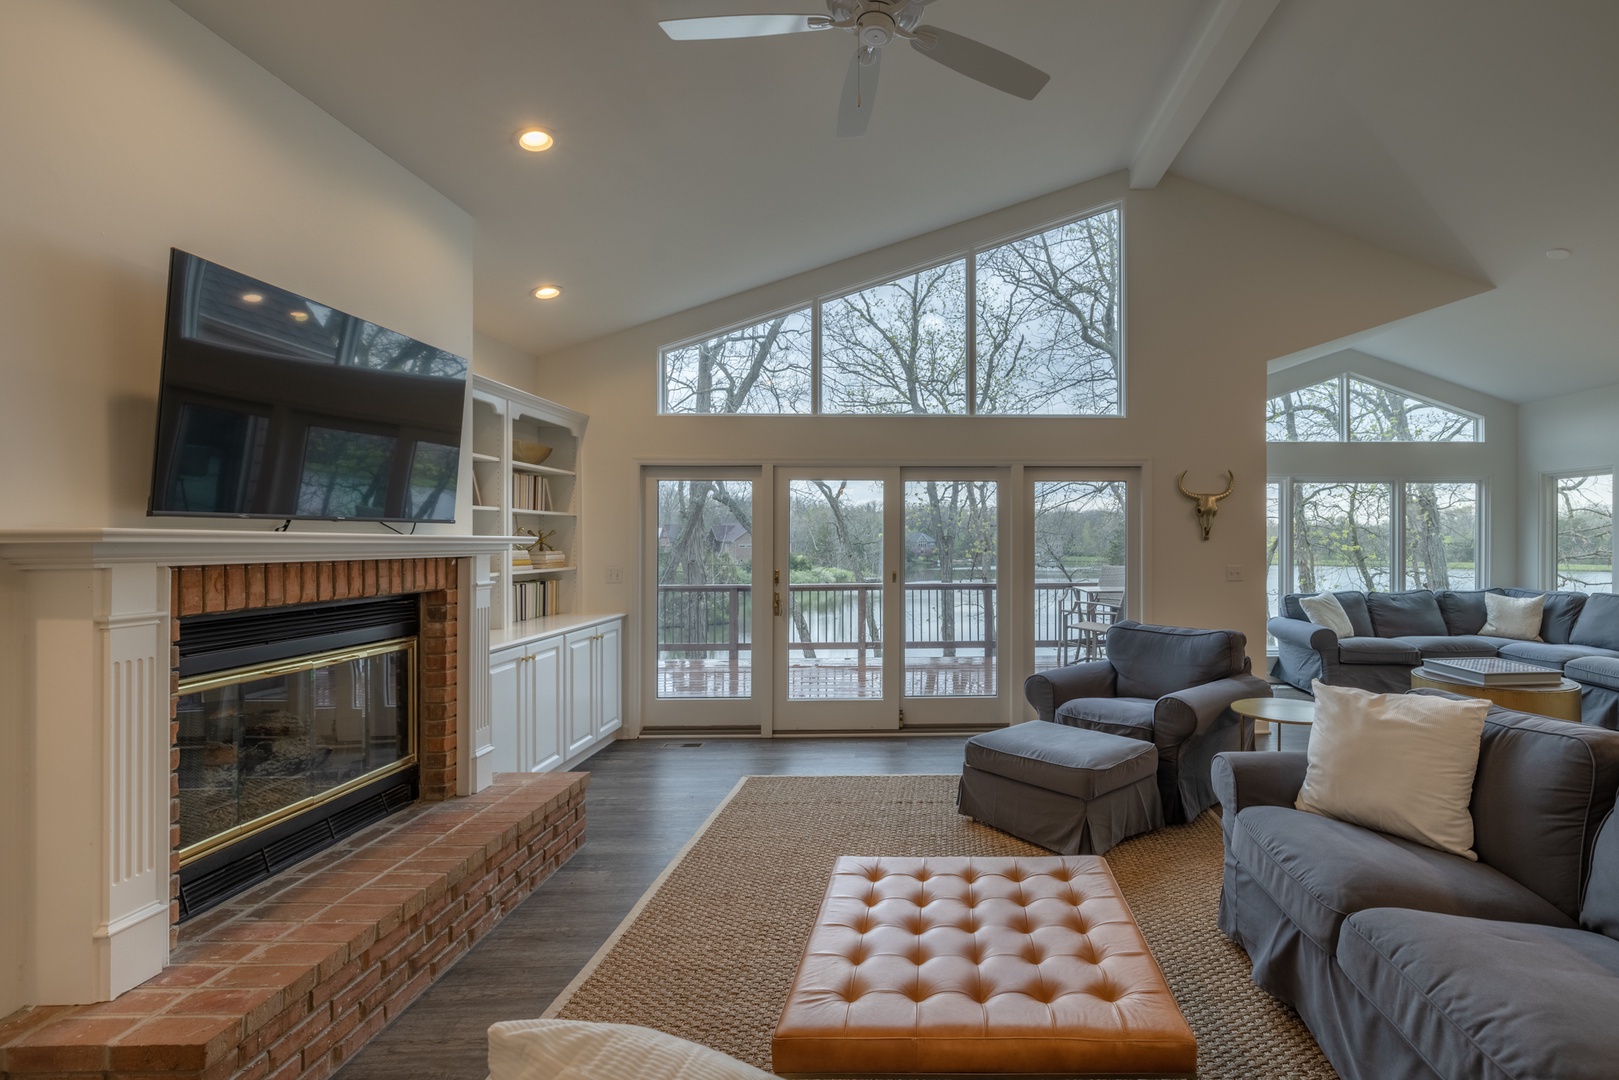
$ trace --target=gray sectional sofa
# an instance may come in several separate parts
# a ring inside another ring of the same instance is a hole
[[[1477,862],[1357,826],[1293,809],[1306,769],[1305,753],[1222,753],[1214,760],[1214,785],[1223,810],[1225,865],[1218,924],[1250,954],[1255,982],[1296,1008],[1345,1080],[1608,1080],[1619,1075],[1619,820],[1612,811],[1619,782],[1619,733],[1491,707],[1485,726],[1472,800]]]
[[[1298,602],[1301,594],[1287,594],[1282,601],[1282,615],[1270,620],[1267,628],[1279,647],[1273,675],[1307,692],[1313,680],[1388,694],[1410,690],[1410,671],[1428,658],[1503,656],[1559,671],[1580,684],[1583,722],[1619,730],[1619,595],[1495,588],[1486,591],[1515,597],[1546,596],[1539,642],[1479,635],[1486,621],[1485,590],[1465,591],[1335,592],[1354,628],[1354,636],[1341,639],[1331,630],[1309,622]]]

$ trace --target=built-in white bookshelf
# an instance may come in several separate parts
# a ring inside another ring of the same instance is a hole
[[[541,564],[519,547],[489,558],[494,585],[491,615],[492,630],[510,629],[531,619],[579,611],[579,472],[586,415],[476,374],[473,379],[472,458],[473,490],[473,533],[484,535],[532,534],[560,554],[556,564]],[[543,458],[532,451],[535,445],[550,448]]]

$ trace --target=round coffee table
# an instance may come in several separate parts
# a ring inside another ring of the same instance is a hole
[[[1240,716],[1280,724],[1293,724],[1307,727],[1313,724],[1315,716],[1315,705],[1313,701],[1271,697],[1267,698],[1247,698],[1238,700],[1229,707]],[[1281,750],[1280,727],[1277,731],[1276,749]]]
[[[1470,697],[1484,699],[1504,708],[1535,714],[1577,723],[1581,722],[1581,686],[1576,682],[1564,677],[1557,683],[1529,686],[1478,685],[1450,679],[1427,667],[1419,666],[1411,671],[1412,688],[1434,688]]]

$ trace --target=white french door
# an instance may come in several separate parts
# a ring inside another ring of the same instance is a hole
[[[776,732],[898,730],[901,653],[889,646],[889,631],[902,621],[900,570],[904,560],[904,522],[898,469],[820,469],[775,469],[775,555],[770,591],[775,646],[773,727]]]

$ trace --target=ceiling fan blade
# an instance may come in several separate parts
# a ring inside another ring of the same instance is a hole
[[[879,74],[883,52],[879,49],[874,51],[870,65],[861,65],[858,51],[852,60],[846,75],[837,122],[837,136],[842,137],[857,137],[865,134],[875,105]]]
[[[813,25],[810,20],[828,21],[826,15],[787,15],[759,14],[693,18],[662,21],[658,24],[672,40],[706,40],[770,36],[825,29],[824,25]]]
[[[917,39],[911,41],[913,48],[923,55],[977,81],[1026,100],[1032,100],[1049,81],[1048,74],[1005,53],[972,39],[931,26],[920,26],[915,29],[919,39],[928,39],[928,43]]]

